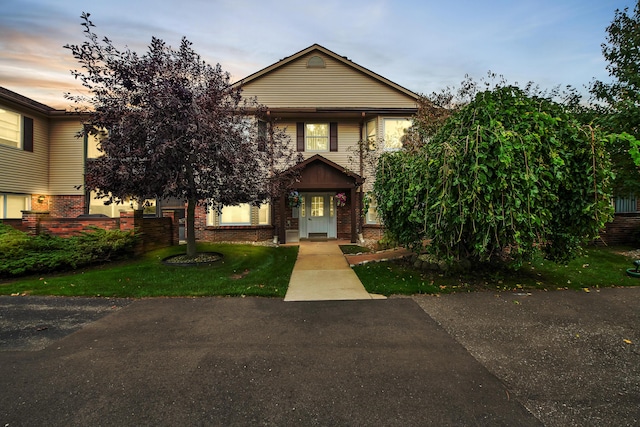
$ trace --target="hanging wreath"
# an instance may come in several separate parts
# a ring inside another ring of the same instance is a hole
[[[294,208],[292,207],[298,208],[301,204],[301,197],[298,192],[294,190],[289,193],[288,198],[288,206]]]

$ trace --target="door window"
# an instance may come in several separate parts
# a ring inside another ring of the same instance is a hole
[[[324,196],[312,196],[311,199],[311,212],[310,212],[312,217],[320,217],[324,216]]]

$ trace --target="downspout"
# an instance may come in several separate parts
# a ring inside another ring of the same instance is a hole
[[[366,112],[365,114],[364,110],[361,114],[361,119],[359,128],[360,134],[359,145],[359,173],[360,177],[364,179],[364,158],[363,150],[365,149],[364,128]],[[358,212],[358,239],[360,242],[364,242],[363,231],[364,222],[363,219],[363,185],[360,186],[360,191],[357,192],[359,210]]]

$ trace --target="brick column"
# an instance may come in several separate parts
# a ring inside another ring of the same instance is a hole
[[[44,217],[48,217],[50,214],[48,211],[44,212],[26,211],[22,211],[22,228],[30,235],[38,235],[40,230],[39,229],[40,220]]]
[[[120,230],[124,231],[133,230],[142,232],[143,222],[143,210],[136,210],[134,211],[128,211],[120,212]]]
[[[179,241],[179,223],[178,212],[175,210],[163,210],[161,216],[166,217],[171,219],[171,245],[176,245]]]

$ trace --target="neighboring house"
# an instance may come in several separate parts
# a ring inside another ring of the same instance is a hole
[[[82,140],[74,136],[82,127],[82,120],[79,115],[57,110],[0,87],[0,219],[18,221],[22,218],[22,210],[47,211],[56,216],[71,217],[84,213],[85,196],[81,187],[83,183],[84,153],[85,147]]]

